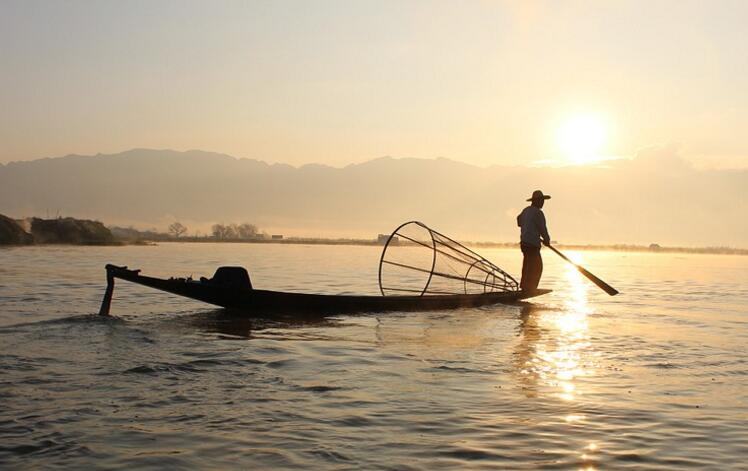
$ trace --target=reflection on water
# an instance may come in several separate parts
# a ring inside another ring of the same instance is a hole
[[[270,329],[298,329],[314,327],[322,327],[331,328],[339,324],[335,318],[327,317],[321,315],[317,317],[306,315],[302,317],[287,316],[249,317],[242,313],[224,309],[212,309],[207,311],[201,311],[190,314],[183,314],[176,318],[170,318],[163,321],[187,327],[192,330],[209,334],[217,334],[219,339],[249,339],[256,338],[262,331]]]
[[[573,401],[579,392],[575,379],[591,375],[594,354],[589,337],[589,328],[587,317],[590,311],[587,300],[588,284],[575,268],[568,266],[564,274],[571,288],[565,296],[563,308],[550,310],[531,304],[524,305],[521,310],[519,329],[521,337],[516,354],[518,368],[526,394],[533,397],[537,396],[540,385],[565,401]],[[573,416],[570,421],[580,420],[580,416]]]
[[[535,398],[544,393],[570,404],[571,408],[584,392],[578,379],[593,376],[596,353],[591,343],[588,317],[591,313],[591,308],[588,303],[589,282],[571,265],[566,265],[563,274],[567,286],[563,294],[563,305],[559,308],[551,310],[535,304],[527,304],[522,307],[520,313],[519,334],[521,338],[515,353],[515,360],[521,386],[527,398]],[[598,451],[600,445],[596,442],[588,442],[580,453],[580,469],[592,471],[596,469],[593,464],[595,460],[594,452]],[[564,421],[571,426],[576,427],[587,422],[588,418],[584,413],[570,412],[563,417]],[[575,262],[583,263],[579,254],[573,254]]]

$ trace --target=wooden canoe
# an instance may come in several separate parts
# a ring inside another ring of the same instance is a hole
[[[226,282],[216,282],[217,276],[210,280],[204,278],[200,280],[177,278],[164,279],[141,275],[139,270],[133,270],[113,265],[106,265],[108,283],[100,314],[108,316],[114,285],[114,279],[118,278],[127,281],[225,308],[241,311],[250,315],[295,314],[325,314],[370,312],[443,310],[483,306],[501,303],[509,303],[549,293],[549,289],[540,289],[530,292],[525,292],[521,290],[475,294],[415,295],[380,296],[368,295],[338,295],[298,293],[253,289],[247,276],[246,284]]]

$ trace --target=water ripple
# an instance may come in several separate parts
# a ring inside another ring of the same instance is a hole
[[[545,283],[556,291],[536,302],[443,312],[324,317],[302,322],[292,319],[251,319],[124,283],[116,285],[112,319],[95,316],[103,290],[103,263],[112,262],[136,266],[156,275],[211,275],[217,265],[248,265],[257,288],[337,292],[376,293],[377,247],[316,247],[245,244],[164,244],[158,247],[44,248],[0,252],[3,279],[0,298],[0,468],[141,469],[413,469],[739,469],[748,453],[747,403],[748,258],[686,256],[667,266],[669,258],[642,254],[583,252],[584,264],[614,276],[622,295],[611,299],[558,261],[547,260]],[[518,267],[520,259],[514,251],[488,249],[485,254],[504,268]]]

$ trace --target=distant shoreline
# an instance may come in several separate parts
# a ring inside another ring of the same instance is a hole
[[[362,246],[384,246],[377,239],[352,239],[342,238],[338,239],[293,237],[281,239],[217,239],[209,237],[181,237],[179,238],[150,240],[144,239],[138,243],[157,244],[162,242],[169,243],[233,243],[299,245],[339,245]],[[592,251],[611,251],[645,253],[679,253],[702,254],[735,255],[748,255],[748,249],[742,249],[726,247],[671,247],[663,246],[653,247],[628,244],[594,245],[568,244],[554,244],[558,249]],[[475,248],[496,248],[519,249],[519,243],[509,242],[461,242],[467,246]]]
[[[264,244],[313,245],[383,246],[388,239],[388,235],[380,234],[374,239],[307,237],[286,237],[258,232],[254,225],[249,224],[222,226],[217,224],[216,228],[231,229],[228,233],[215,230],[213,235],[195,236],[183,236],[187,228],[176,222],[173,233],[162,233],[155,231],[139,231],[132,228],[108,228],[98,221],[70,218],[43,219],[34,217],[18,220],[0,215],[0,246],[28,246],[49,245],[84,246],[156,245],[160,242],[175,243],[185,242],[192,243],[241,243]],[[653,243],[647,246],[631,244],[565,244],[554,242],[554,246],[568,250],[601,251],[614,251],[640,253],[680,253],[734,255],[748,255],[748,249],[725,247],[668,247]],[[519,242],[463,241],[464,245],[476,248],[496,248],[519,249]],[[396,244],[407,245],[408,241],[396,240]]]

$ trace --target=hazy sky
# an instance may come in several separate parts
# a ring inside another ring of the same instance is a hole
[[[382,1],[57,1],[1,0],[0,9],[0,162],[70,154],[110,153],[136,147],[208,150],[296,165],[313,162],[339,166],[384,155],[427,158],[442,156],[483,166],[569,160],[562,142],[571,138],[571,148],[590,147],[597,157],[634,155],[638,149],[655,145],[679,145],[681,155],[701,166],[748,167],[748,1],[598,1],[594,2]]]

